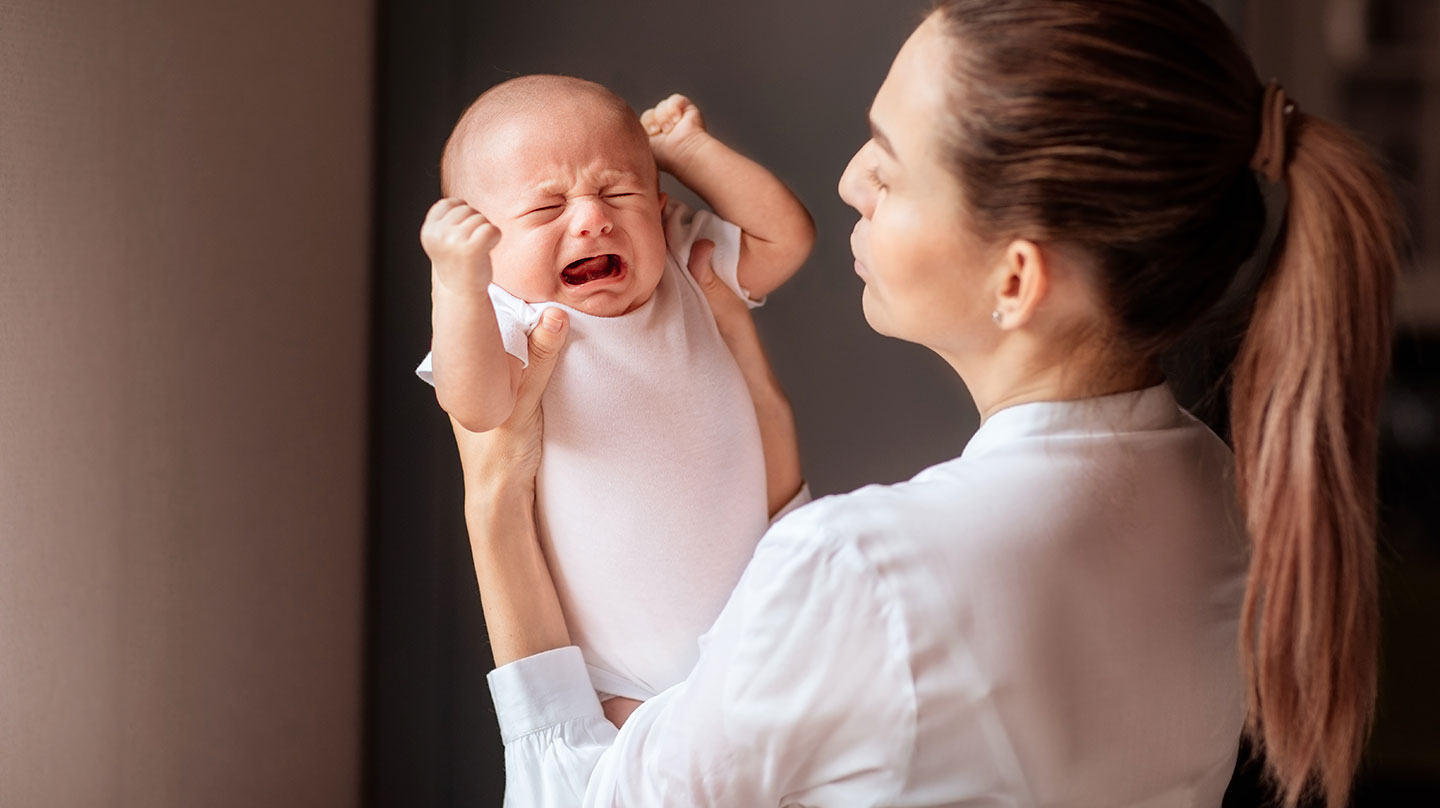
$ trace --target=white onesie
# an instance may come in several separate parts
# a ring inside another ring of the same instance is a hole
[[[570,315],[570,336],[542,399],[544,418],[543,456],[537,480],[537,523],[572,638],[582,651],[597,692],[644,700],[684,679],[698,657],[697,639],[711,626],[738,580],[768,522],[763,450],[753,404],[737,366],[719,334],[702,291],[684,267],[697,238],[715,242],[714,269],[733,291],[750,300],[737,281],[740,229],[710,213],[671,202],[664,213],[667,254],[664,274],[649,302],[619,317],[595,317],[555,302],[527,303],[492,284],[489,289],[507,352],[527,361],[527,338],[544,309],[557,305]],[[416,371],[433,385],[428,355]]]

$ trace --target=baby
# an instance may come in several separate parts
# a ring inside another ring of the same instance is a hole
[[[599,694],[644,700],[685,678],[698,655],[697,638],[709,628],[737,582],[774,510],[801,487],[797,469],[767,472],[766,447],[746,383],[718,331],[705,295],[685,268],[697,241],[712,242],[715,274],[751,306],[790,277],[807,257],[815,236],[809,214],[779,179],[708,134],[697,106],[675,95],[638,118],[623,100],[598,84],[567,77],[536,75],[509,80],[487,91],[464,113],[446,145],[442,162],[442,199],[433,206],[422,229],[422,243],[432,262],[434,343],[418,372],[434,384],[440,404],[463,428],[482,432],[504,422],[513,407],[529,334],[546,308],[561,307],[570,317],[571,333],[543,397],[544,445],[536,492],[539,531],[572,637],[581,649]],[[694,190],[716,213],[690,210],[659,191],[657,165]]]

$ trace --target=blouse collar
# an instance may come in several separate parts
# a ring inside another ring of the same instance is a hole
[[[1178,405],[1166,383],[1140,390],[1077,400],[1029,402],[1008,407],[992,414],[973,436],[962,453],[962,457],[972,459],[1013,441],[1031,437],[1056,437],[1068,435],[1097,435],[1151,431],[1181,426],[1189,421],[1189,417]]]

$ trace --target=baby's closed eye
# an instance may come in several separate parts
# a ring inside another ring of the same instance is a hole
[[[564,208],[564,204],[552,204],[531,209],[522,215],[524,219],[532,220],[538,222],[542,222],[558,218]]]

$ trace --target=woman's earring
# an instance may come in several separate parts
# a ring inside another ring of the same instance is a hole
[[[1002,326],[1002,314],[998,310],[994,310],[991,315],[994,323],[998,326]]]

